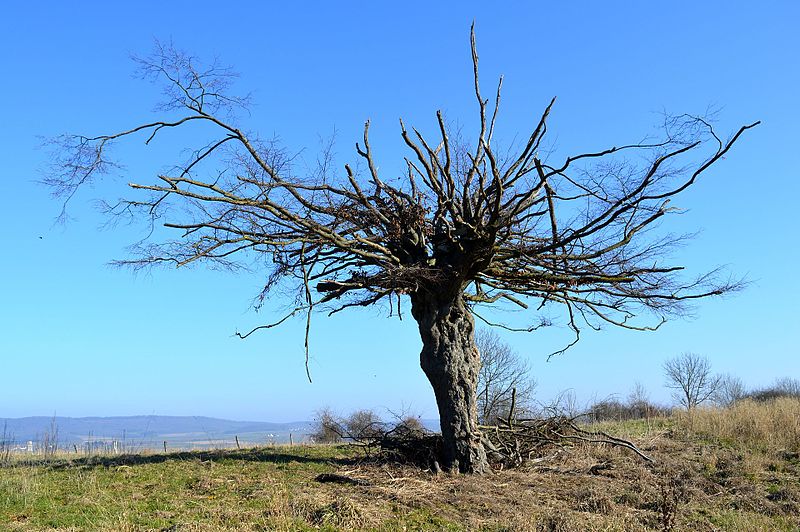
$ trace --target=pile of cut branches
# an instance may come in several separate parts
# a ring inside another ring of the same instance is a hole
[[[352,446],[360,448],[367,460],[413,465],[423,468],[436,470],[441,453],[442,443],[441,435],[428,430],[418,423],[410,423],[404,419],[393,425],[362,415],[354,421],[354,415],[347,419],[339,418],[326,414],[328,417],[321,420],[318,434],[326,438],[333,434],[336,439],[327,439],[322,442],[347,441]],[[312,441],[319,441],[312,435]],[[366,423],[360,422],[366,419]]]
[[[442,445],[442,438],[440,434],[422,430],[407,430],[403,427],[398,427],[381,435],[375,443],[380,452],[379,457],[390,462],[411,464],[438,472]]]
[[[631,442],[600,431],[588,431],[575,424],[577,419],[564,416],[552,416],[554,417],[531,419],[506,419],[498,418],[498,424],[493,426],[482,426],[483,443],[491,464],[501,468],[518,467],[527,463],[536,462],[556,450],[583,443],[606,445],[628,449],[646,461],[654,461]]]
[[[515,468],[546,460],[562,450],[581,444],[592,444],[619,447],[629,450],[647,462],[654,461],[631,442],[600,431],[586,430],[575,421],[582,416],[572,417],[558,415],[549,417],[525,419],[515,419],[513,413],[506,418],[497,418],[497,425],[481,426],[482,442],[490,463],[496,469]],[[389,429],[373,423],[366,429],[351,434],[341,425],[334,427],[340,437],[363,449],[367,458],[396,463],[411,464],[438,472],[443,439],[440,434],[432,433],[420,427],[413,428],[401,423]]]

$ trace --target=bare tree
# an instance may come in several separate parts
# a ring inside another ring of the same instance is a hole
[[[712,374],[711,365],[707,358],[694,353],[687,352],[666,361],[663,366],[664,372],[667,380],[666,386],[674,391],[675,398],[678,402],[689,410],[713,398],[719,386],[720,377]]]
[[[783,377],[776,379],[773,388],[783,393],[787,397],[800,397],[800,380],[790,377]]]
[[[512,404],[515,412],[523,414],[531,410],[536,382],[530,375],[529,365],[507,344],[503,342],[496,332],[486,329],[479,329],[475,336],[476,346],[480,355],[481,367],[478,376],[478,416],[480,424],[489,425],[495,424],[498,417],[506,418],[511,414]]]
[[[652,403],[650,397],[649,393],[645,387],[641,382],[636,381],[627,398],[627,408],[632,419],[649,418],[659,413],[661,409]]]
[[[717,405],[725,407],[731,406],[747,396],[747,391],[743,382],[740,378],[730,374],[725,374],[720,376],[718,386],[713,398],[714,401]]]
[[[627,400],[627,404],[632,407],[636,407],[636,405],[642,405],[650,403],[650,398],[649,393],[645,387],[640,381],[636,381],[633,387],[629,393]]]
[[[541,411],[546,415],[554,417],[564,417],[574,419],[580,416],[590,409],[588,405],[580,402],[574,389],[565,389],[547,403],[541,405]]]
[[[400,121],[400,135],[408,150],[401,179],[381,171],[369,138],[369,120],[355,149],[361,165],[344,165],[342,173],[334,170],[331,150],[323,151],[316,169],[297,168],[289,152],[245,129],[241,111],[248,101],[229,94],[232,72],[217,65],[204,66],[193,57],[169,47],[159,47],[152,57],[138,61],[142,75],[167,85],[160,116],[120,132],[95,136],[65,135],[55,139],[56,162],[46,181],[64,200],[64,208],[78,190],[106,174],[122,170],[109,153],[114,144],[137,136],[149,144],[166,140],[165,131],[192,130],[186,138],[186,158],[153,179],[131,182],[129,193],[106,205],[108,213],[174,229],[174,239],[159,231],[133,247],[131,258],[116,263],[138,268],[154,265],[186,266],[199,262],[231,268],[249,266],[263,269],[266,278],[259,302],[277,287],[294,291],[295,301],[286,316],[239,336],[276,325],[297,314],[305,316],[307,332],[314,310],[330,313],[386,302],[400,317],[404,300],[418,326],[423,346],[419,361],[436,395],[443,438],[442,465],[453,471],[482,472],[489,469],[477,422],[477,381],[481,363],[474,339],[474,320],[483,305],[508,305],[533,311],[528,332],[550,323],[536,312],[553,307],[574,334],[569,346],[577,342],[582,328],[607,324],[646,331],[683,312],[686,302],[735,290],[740,283],[719,278],[714,272],[684,278],[681,267],[665,262],[670,251],[686,237],[649,230],[675,209],[668,204],[725,155],[744,132],[757,124],[743,126],[727,139],[720,138],[706,119],[687,115],[666,119],[661,137],[563,157],[548,154],[547,125],[554,98],[519,145],[498,146],[495,137],[502,79],[491,103],[481,94],[474,31],[472,35],[473,86],[477,107],[477,125],[472,142],[451,129],[440,111],[435,134],[424,134]],[[636,320],[643,311],[650,319]]]

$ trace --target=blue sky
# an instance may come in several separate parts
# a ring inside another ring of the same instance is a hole
[[[257,315],[249,306],[263,279],[257,274],[231,274],[199,268],[137,274],[108,267],[142,231],[137,227],[100,228],[104,219],[91,207],[93,198],[117,194],[125,179],[83,191],[71,207],[72,221],[64,227],[53,224],[61,206],[36,182],[48,160],[39,139],[65,132],[105,133],[147,120],[159,95],[157,87],[133,78],[130,54],[148,54],[155,39],[168,40],[200,57],[218,57],[242,74],[237,87],[253,91],[255,106],[245,125],[266,135],[278,134],[286,146],[311,162],[320,139],[336,131],[338,155],[347,158],[366,118],[372,119],[372,142],[385,169],[397,168],[403,154],[397,118],[430,129],[437,109],[468,126],[475,118],[468,44],[469,24],[475,19],[485,91],[505,75],[501,132],[509,141],[517,131],[524,134],[552,96],[559,97],[549,124],[558,150],[580,152],[638,140],[657,126],[661,112],[702,113],[710,106],[720,110],[717,128],[726,133],[757,119],[764,123],[741,139],[730,155],[675,203],[689,211],[672,222],[671,228],[702,231],[674,260],[697,272],[722,264],[753,282],[744,293],[699,304],[693,319],[670,323],[655,333],[606,330],[588,335],[565,355],[546,361],[547,354],[570,337],[566,328],[528,335],[505,333],[501,337],[531,361],[543,401],[572,388],[582,400],[627,392],[639,380],[657,400],[668,400],[660,369],[662,360],[688,350],[707,355],[717,370],[736,374],[753,387],[783,376],[800,377],[796,330],[798,230],[796,199],[800,194],[797,165],[799,72],[798,3],[703,2],[507,3],[489,8],[485,2],[322,3],[210,2],[65,3],[37,4],[7,1],[0,9],[0,58],[2,62],[0,141],[3,258],[0,262],[0,418],[33,415],[202,415],[276,421],[307,418],[325,404],[343,412],[363,407],[436,415],[433,395],[418,366],[419,340],[414,322],[386,318],[386,308],[376,308],[316,321],[311,340],[313,385],[305,381],[301,322],[240,341],[232,334],[270,320],[280,308],[277,300]],[[146,178],[170,162],[168,149],[135,150],[125,172]]]

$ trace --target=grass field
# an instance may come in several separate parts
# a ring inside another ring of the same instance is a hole
[[[14,461],[0,469],[0,530],[340,530],[363,529],[394,530],[736,530],[800,530],[800,401],[788,399],[766,404],[744,403],[728,410],[710,410],[664,418],[607,424],[602,428],[632,439],[657,462],[650,466],[624,450],[581,446],[566,449],[553,458],[525,470],[499,471],[482,478],[433,474],[413,468],[365,460],[358,450],[344,446],[304,446],[69,459],[63,457],[37,464]],[[314,477],[330,471],[365,481],[365,485],[318,483]]]

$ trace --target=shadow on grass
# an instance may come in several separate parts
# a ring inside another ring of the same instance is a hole
[[[28,462],[15,464],[28,466],[35,465],[58,469],[128,466],[163,463],[170,461],[195,461],[210,462],[226,460],[283,464],[294,462],[309,464],[344,466],[355,464],[358,460],[354,458],[350,458],[326,456],[315,456],[311,453],[295,452],[289,452],[285,449],[275,449],[263,448],[246,450],[222,450],[182,451],[169,453],[149,454],[127,454],[112,456],[90,456],[66,460],[58,459],[46,461]]]

